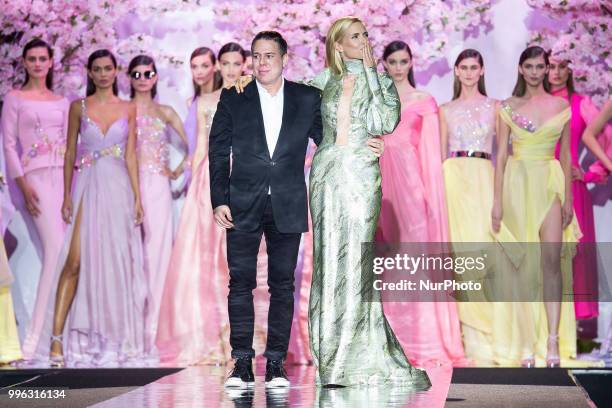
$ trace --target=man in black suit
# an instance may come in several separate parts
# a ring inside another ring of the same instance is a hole
[[[209,152],[212,203],[216,222],[227,231],[227,254],[230,277],[228,302],[232,356],[236,361],[234,369],[224,384],[228,387],[253,386],[252,359],[255,353],[252,347],[254,324],[253,290],[256,286],[257,255],[263,233],[266,240],[268,259],[268,283],[270,294],[267,343],[264,355],[267,359],[266,374],[266,387],[288,387],[289,383],[282,364],[287,352],[293,313],[294,271],[296,266],[301,234],[308,230],[307,195],[304,173],[305,154],[310,137],[318,146],[322,139],[321,100],[320,91],[315,88],[285,80],[282,74],[288,59],[286,42],[278,32],[265,31],[257,34],[252,42],[253,71],[256,80],[250,82],[240,94],[234,88],[222,91],[210,133]],[[369,148],[379,157],[384,147],[379,137],[368,141]],[[230,177],[230,153],[232,158]]]
[[[235,89],[222,91],[210,133],[209,152],[212,203],[216,222],[227,230],[227,252],[230,275],[228,304],[231,335],[232,358],[236,359],[235,368],[226,381],[226,386],[250,386],[255,382],[252,371],[254,318],[252,290],[256,287],[256,268],[258,251],[263,233],[266,240],[268,256],[268,281],[270,296],[267,343],[264,355],[268,360],[266,370],[266,386],[289,386],[282,364],[286,356],[293,314],[294,271],[296,266],[301,233],[308,230],[306,187],[304,173],[305,154],[310,138],[318,145],[322,137],[322,126],[320,112],[320,93],[317,89],[285,80],[281,76],[287,61],[287,44],[279,33],[267,31],[258,33],[252,43],[253,67],[256,80],[246,86],[243,93],[237,93]],[[232,158],[230,177],[230,153]]]

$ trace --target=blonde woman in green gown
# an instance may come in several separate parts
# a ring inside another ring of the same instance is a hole
[[[344,17],[334,22],[327,35],[326,42],[327,68],[309,83],[322,91],[323,139],[314,156],[310,178],[310,201],[314,238],[314,267],[309,308],[309,330],[312,356],[317,367],[316,384],[342,386],[399,382],[415,390],[429,389],[430,382],[425,372],[411,366],[384,315],[379,293],[371,291],[374,274],[362,273],[362,264],[367,265],[372,263],[368,256],[362,257],[362,243],[373,242],[381,206],[381,178],[378,158],[368,147],[375,137],[392,132],[400,120],[400,100],[392,80],[387,74],[378,73],[365,26],[357,17]]]

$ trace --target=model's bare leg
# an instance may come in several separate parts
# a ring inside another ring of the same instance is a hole
[[[562,232],[562,214],[560,200],[555,200],[551,208],[546,216],[540,229],[541,253],[541,262],[543,273],[543,293],[544,297],[548,331],[547,352],[546,362],[548,366],[558,366],[560,361],[559,352],[559,338],[558,333],[560,320],[562,288],[561,262]]]
[[[58,284],[56,296],[51,345],[50,355],[52,362],[57,362],[59,366],[63,364],[63,347],[61,335],[62,335],[67,315],[73,301],[77,286],[79,277],[81,252],[80,241],[81,217],[82,211],[80,205],[79,209],[74,221],[74,227],[69,250],[66,261],[62,270]]]

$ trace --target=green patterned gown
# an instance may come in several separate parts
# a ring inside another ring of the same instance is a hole
[[[361,273],[361,254],[361,243],[373,241],[381,206],[381,178],[378,160],[365,143],[369,137],[392,133],[399,120],[400,102],[396,89],[389,75],[379,73],[373,68],[365,69],[361,60],[350,60],[345,63],[348,73],[356,77],[350,102],[340,103],[344,80],[327,69],[308,83],[322,90],[323,139],[314,156],[310,176],[310,201],[314,239],[314,268],[309,306],[309,333],[311,349],[317,369],[317,385],[333,384],[340,385],[375,384],[389,381],[400,382],[416,390],[428,389],[430,383],[426,372],[411,366],[384,315],[382,303],[365,299],[364,288],[371,287],[374,275]],[[347,143],[336,144],[338,122],[349,126]]]

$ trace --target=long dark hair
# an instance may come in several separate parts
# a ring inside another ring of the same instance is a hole
[[[151,65],[153,70],[157,73],[156,65],[152,57],[145,55],[138,55],[131,60],[128,67],[128,75],[131,75],[132,70],[136,67],[142,65]],[[151,96],[154,99],[157,94],[157,81],[150,90]],[[135,90],[130,83],[130,98],[134,98],[135,94]]]
[[[217,60],[215,55],[213,51],[207,47],[203,46],[195,49],[192,53],[190,57],[190,62],[196,57],[204,55],[208,55],[213,65],[215,64]],[[219,73],[215,71],[213,79],[213,92],[222,87],[222,79]],[[192,79],[194,90],[194,99],[201,95],[201,90],[197,83]]]
[[[243,62],[246,62],[246,58],[247,54],[246,52],[240,44],[234,42],[230,42],[223,45],[220,49],[217,55],[217,60],[220,61],[222,55],[231,52],[237,52],[241,55]],[[221,86],[224,80],[223,79],[219,71],[218,73],[221,80]]]
[[[478,62],[481,68],[484,68],[484,63],[483,58],[479,51],[472,49],[464,49],[458,56],[454,64],[454,67],[457,68],[462,61],[468,58],[475,58]],[[461,83],[456,75],[455,75],[453,87],[453,100],[459,98],[461,91]],[[478,81],[477,87],[480,94],[487,96],[485,85],[484,75],[481,75]]]
[[[247,55],[244,49],[240,44],[234,42],[230,42],[225,44],[220,48],[220,49],[217,56],[217,60],[220,60],[222,55],[226,53],[233,52],[239,52],[243,59],[243,61],[246,60]]]
[[[383,53],[383,60],[387,60],[390,55],[397,51],[405,50],[409,55],[412,62],[413,56],[410,48],[406,42],[399,40],[395,40],[397,41],[393,41],[386,46]],[[414,87],[416,87],[414,76],[413,67],[412,65],[408,73],[408,80],[410,84]]]
[[[106,49],[100,49],[95,51],[89,56],[87,64],[87,70],[91,71],[93,66],[93,62],[97,59],[105,57],[109,57],[110,58],[115,69],[117,68],[117,64],[116,59],[112,53],[112,52]],[[92,78],[88,74],[87,81],[87,86],[86,95],[89,96],[94,94],[96,90],[96,87]],[[115,77],[112,87],[113,94],[116,96],[118,95],[118,91],[117,78]]]
[[[542,47],[536,46],[530,46],[523,51],[520,56],[518,65],[520,66],[528,59],[535,58],[539,56],[542,56],[544,60],[547,67],[549,66],[549,60],[548,56],[546,52]],[[523,76],[519,71],[517,79],[512,95],[514,96],[521,97],[525,95],[526,89],[526,83]],[[544,75],[543,86],[546,92],[550,93],[550,85],[548,81],[547,75]]]
[[[567,80],[565,85],[568,93],[568,97],[571,98],[574,93],[576,92],[575,89],[573,78],[573,72],[570,68]],[[551,57],[555,57],[552,54],[552,50],[548,50],[547,55],[550,62]],[[562,60],[561,63],[568,63],[571,61],[567,60]]]
[[[27,43],[24,47],[22,54],[23,59],[25,59],[28,51],[34,48],[46,48],[50,59],[52,59],[54,54],[53,50],[48,43],[38,38],[34,38]],[[50,68],[46,76],[45,83],[46,87],[51,91],[53,87],[53,67]],[[28,82],[30,78],[28,73],[26,69],[25,78],[22,87],[25,87]]]

